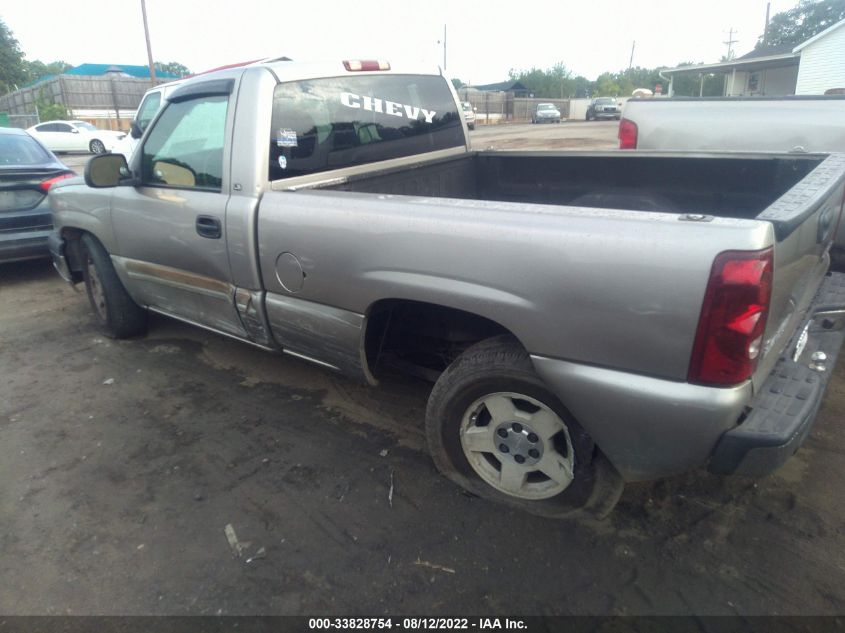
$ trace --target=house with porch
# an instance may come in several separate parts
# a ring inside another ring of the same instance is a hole
[[[661,71],[661,75],[668,83],[667,96],[674,96],[674,79],[680,76],[693,76],[698,80],[702,91],[706,75],[723,75],[723,96],[763,96],[820,95],[832,91],[845,90],[845,20],[842,20],[800,44],[762,47],[742,56],[726,62],[679,67]]]

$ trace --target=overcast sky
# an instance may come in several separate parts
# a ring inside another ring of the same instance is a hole
[[[475,84],[504,81],[510,68],[548,68],[558,62],[591,79],[606,70],[615,71],[628,67],[632,43],[635,39],[634,66],[675,65],[682,61],[715,62],[727,51],[728,30],[733,27],[739,55],[751,50],[765,23],[766,0],[537,0],[500,2],[496,0],[380,0],[231,0],[146,0],[154,59],[161,61],[178,61],[196,72],[234,62],[285,55],[297,60],[385,59],[395,63],[405,59],[443,65],[443,26],[447,27],[447,75]],[[46,61],[63,60],[74,65],[82,63],[147,64],[140,0],[75,0],[71,3],[41,0],[36,5],[20,0],[4,0],[0,15],[14,33],[28,59]],[[772,14],[791,8],[798,0],[772,0]]]

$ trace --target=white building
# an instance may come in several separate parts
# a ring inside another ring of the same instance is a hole
[[[763,47],[728,62],[677,67],[660,72],[669,81],[668,96],[674,95],[674,78],[680,75],[695,76],[702,87],[705,75],[722,75],[724,79],[723,96],[761,96],[820,95],[831,90],[845,90],[845,20],[842,20],[797,46],[783,46]]]

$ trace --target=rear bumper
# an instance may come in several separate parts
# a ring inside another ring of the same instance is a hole
[[[9,262],[48,257],[49,253],[47,243],[48,237],[52,231],[52,218],[50,209],[44,197],[39,204],[34,208],[22,210],[3,210],[0,219],[0,262]]]
[[[845,274],[834,273],[826,277],[811,307],[805,327],[800,328],[779,361],[750,404],[750,409],[742,423],[722,436],[709,461],[708,470],[719,474],[735,474],[759,477],[773,472],[798,450],[810,432],[825,393],[840,350],[845,340]],[[805,330],[807,334],[806,345],[798,357],[794,356],[798,341]]]
[[[4,235],[0,234],[0,262],[9,262],[49,257],[47,243],[51,230],[42,230],[40,231],[25,231]]]

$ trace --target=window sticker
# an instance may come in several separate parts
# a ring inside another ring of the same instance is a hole
[[[280,129],[276,138],[276,143],[277,147],[298,147],[298,142],[296,130],[286,129]]]
[[[278,158],[278,163],[281,169],[284,170],[287,168],[287,160],[285,156],[281,154]]]

